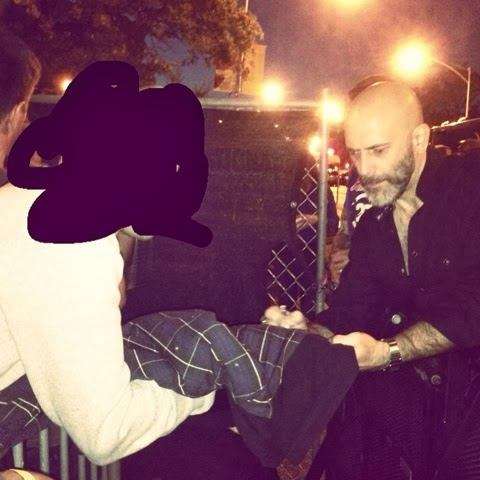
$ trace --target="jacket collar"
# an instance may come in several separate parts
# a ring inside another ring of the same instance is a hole
[[[435,197],[438,191],[442,191],[442,176],[441,174],[444,157],[432,147],[427,150],[427,158],[417,186],[416,194],[425,204],[429,204]]]
[[[422,172],[419,179],[416,191],[416,195],[423,203],[428,205],[432,202],[439,191],[442,191],[439,174],[441,170],[442,160],[442,155],[430,146],[427,151],[427,158]],[[393,212],[393,205],[388,205],[384,207],[374,207],[376,220],[380,221]]]

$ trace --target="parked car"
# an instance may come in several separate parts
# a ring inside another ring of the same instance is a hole
[[[454,122],[446,122],[438,126],[432,127],[431,144],[437,148],[443,150],[447,153],[452,153],[466,151],[474,149],[480,149],[480,118],[475,119],[461,120]]]

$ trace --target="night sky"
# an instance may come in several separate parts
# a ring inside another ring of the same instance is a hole
[[[328,86],[335,91],[344,92],[365,76],[381,73],[389,73],[389,60],[399,41],[417,36],[432,42],[436,47],[435,56],[451,64],[470,65],[480,71],[480,0],[365,0],[368,5],[357,12],[349,12],[338,7],[338,0],[250,0],[250,9],[258,18],[263,28],[267,47],[266,76],[280,78],[288,84],[289,98],[315,98],[323,87]]]

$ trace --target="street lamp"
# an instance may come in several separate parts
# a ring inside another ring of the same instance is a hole
[[[72,81],[72,78],[68,77],[64,77],[60,80],[59,85],[61,89],[63,95],[65,92]]]
[[[318,134],[314,134],[309,138],[308,143],[308,150],[310,154],[311,155],[316,158],[318,158],[321,152],[322,139],[320,135]]]
[[[393,65],[394,69],[398,74],[408,78],[418,77],[424,73],[432,57],[430,47],[425,43],[416,41],[418,42],[412,42],[398,49],[393,58]]]
[[[331,0],[332,3],[336,6],[340,8],[344,11],[355,11],[365,6],[370,3],[371,3],[371,0]]]
[[[265,82],[262,88],[261,95],[263,101],[266,105],[273,106],[278,106],[282,104],[284,100],[285,96],[285,91],[284,87],[282,83],[276,80],[270,80]]]
[[[368,3],[369,0],[335,0],[337,4],[338,4],[342,7],[347,8],[356,8],[362,6],[367,3]]]
[[[343,122],[345,115],[345,104],[339,99],[329,96],[323,100],[320,106],[317,111],[317,115],[320,117],[325,117],[330,124],[340,124]]]
[[[318,133],[309,137],[308,142],[308,151],[314,158],[318,158],[322,150],[323,140]],[[329,163],[331,162],[335,162],[335,149],[327,146],[327,155],[329,159]]]
[[[467,67],[467,76],[463,75],[457,68],[436,58],[432,55],[430,47],[425,42],[417,41],[408,44],[398,49],[393,58],[393,65],[396,72],[401,75],[408,78],[416,77],[424,73],[428,66],[432,63],[440,65],[449,70],[462,80],[467,85],[465,112],[465,118],[469,117],[469,111],[471,87],[471,67]]]

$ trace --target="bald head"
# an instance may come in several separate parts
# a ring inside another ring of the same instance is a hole
[[[423,115],[420,103],[414,92],[404,84],[391,81],[375,83],[366,89],[354,99],[349,109],[345,124],[345,137],[347,146],[360,176],[360,180],[373,204],[379,206],[393,203],[406,189],[417,166],[423,165],[429,138],[429,128],[423,122]]]
[[[392,129],[398,134],[401,129],[405,132],[412,132],[419,125],[423,123],[423,117],[422,108],[416,95],[410,88],[403,84],[395,82],[386,81],[376,83],[366,89],[354,99],[350,107],[347,118],[346,125],[347,130],[360,130],[364,131],[373,128],[379,130],[388,130]]]

